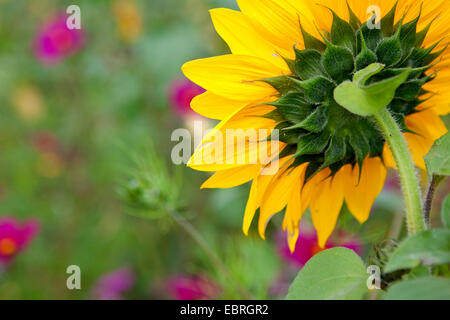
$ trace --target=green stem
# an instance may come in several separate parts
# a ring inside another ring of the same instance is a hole
[[[221,273],[225,275],[231,282],[234,282],[236,288],[239,292],[241,296],[248,300],[252,300],[253,299],[250,293],[240,285],[240,284],[231,274],[228,269],[222,261],[214,252],[209,246],[207,242],[191,223],[184,219],[174,210],[168,209],[167,212],[172,219],[192,238],[207,255],[213,263],[214,263]]]
[[[406,216],[408,231],[410,235],[414,234],[425,229],[426,227],[424,220],[422,208],[421,193],[414,165],[405,140],[401,131],[397,123],[390,113],[386,108],[373,115],[383,133],[388,143],[391,150],[399,172],[403,192],[406,211]]]

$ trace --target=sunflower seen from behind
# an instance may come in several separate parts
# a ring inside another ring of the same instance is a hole
[[[344,201],[354,217],[361,223],[367,220],[374,201],[383,188],[388,167],[396,167],[393,157],[384,137],[372,119],[350,112],[335,101],[334,91],[342,83],[354,80],[355,74],[375,64],[383,67],[368,78],[368,83],[375,84],[398,76],[408,70],[407,77],[398,86],[387,108],[399,125],[408,144],[413,160],[418,167],[425,169],[423,157],[437,139],[448,131],[439,116],[450,112],[450,74],[446,35],[450,32],[450,2],[443,0],[432,1],[390,0],[380,1],[359,0],[237,0],[240,10],[216,9],[210,11],[215,29],[228,45],[232,54],[186,62],[182,69],[188,78],[207,90],[192,101],[191,108],[201,115],[221,121],[214,130],[224,132],[228,129],[279,129],[280,153],[274,159],[280,169],[273,175],[261,174],[267,163],[245,164],[230,164],[223,161],[214,164],[196,161],[213,149],[219,157],[226,157],[225,148],[206,141],[199,146],[189,164],[195,170],[217,172],[201,186],[207,188],[230,188],[252,181],[251,188],[244,216],[243,230],[246,235],[258,209],[258,231],[264,239],[267,223],[276,213],[284,212],[283,228],[286,232],[289,245],[293,251],[300,234],[299,224],[305,210],[309,207],[320,247],[324,247],[335,226]],[[261,140],[247,141],[246,153],[256,152]],[[380,16],[370,14],[370,8],[380,8]]]

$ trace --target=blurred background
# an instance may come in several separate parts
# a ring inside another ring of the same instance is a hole
[[[234,0],[93,0],[75,1],[49,0],[0,0],[0,299],[279,299],[284,297],[289,284],[298,271],[319,249],[307,213],[297,251],[292,255],[288,252],[284,235],[279,233],[281,218],[276,216],[268,229],[270,236],[266,241],[259,239],[254,228],[248,238],[241,233],[241,223],[249,189],[248,185],[228,190],[199,190],[208,175],[171,162],[171,133],[178,128],[191,128],[194,120],[204,121],[206,127],[214,126],[214,122],[195,115],[189,109],[190,99],[204,91],[182,77],[180,66],[188,60],[228,53],[227,47],[215,33],[207,10],[216,7],[237,8]],[[390,176],[367,224],[360,226],[344,208],[336,231],[326,247],[345,246],[357,251],[367,262],[377,253],[373,248],[403,233],[401,199],[396,177]],[[82,30],[68,30],[65,24],[67,6],[77,4],[81,9]],[[66,268],[75,264],[81,268],[81,290],[68,290]],[[438,195],[434,211],[437,217],[442,195]]]

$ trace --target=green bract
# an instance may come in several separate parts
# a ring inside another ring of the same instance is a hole
[[[398,122],[403,131],[409,131],[404,121],[405,117],[417,112],[417,106],[422,102],[419,97],[427,92],[421,87],[434,78],[425,73],[441,52],[431,53],[437,44],[429,48],[421,48],[428,28],[418,31],[416,27],[419,17],[407,23],[402,20],[394,25],[395,7],[381,20],[381,29],[370,29],[367,23],[362,24],[350,10],[350,22],[344,21],[333,12],[333,23],[330,33],[323,35],[321,40],[310,35],[300,26],[304,38],[305,50],[295,49],[295,60],[286,60],[293,74],[263,80],[275,88],[279,93],[279,99],[269,104],[277,108],[265,116],[278,122],[276,129],[280,129],[280,141],[288,144],[280,156],[295,156],[294,167],[303,163],[309,163],[306,175],[306,181],[320,170],[329,167],[334,175],[345,164],[360,165],[367,156],[382,157],[385,140],[370,116],[387,107]]]

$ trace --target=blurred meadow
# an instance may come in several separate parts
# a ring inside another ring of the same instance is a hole
[[[51,0],[0,0],[0,259],[2,247],[5,261],[0,260],[0,299],[281,299],[297,271],[318,250],[308,213],[299,243],[302,248],[291,256],[287,251],[284,236],[279,234],[280,217],[275,217],[268,229],[270,235],[266,241],[260,240],[253,225],[249,238],[243,235],[241,224],[249,189],[248,185],[228,190],[200,190],[200,185],[209,175],[170,162],[171,151],[176,143],[171,141],[171,133],[178,128],[190,128],[196,116],[186,108],[193,95],[201,93],[200,89],[187,82],[179,68],[188,60],[228,53],[227,47],[215,33],[207,9],[218,7],[237,8],[234,0],[89,0],[73,1]],[[376,203],[369,221],[362,226],[343,208],[338,226],[327,247],[340,245],[352,248],[368,262],[374,254],[368,247],[402,233],[402,204],[396,176],[392,176]],[[57,22],[71,3],[81,7],[82,30],[72,38],[57,28]],[[81,290],[68,290],[66,268],[74,264],[81,268]],[[18,235],[31,220],[34,228],[13,246],[2,240],[2,230],[14,230]],[[48,48],[46,35],[58,45]],[[438,222],[439,199],[433,213]],[[203,119],[209,127],[215,122]]]

